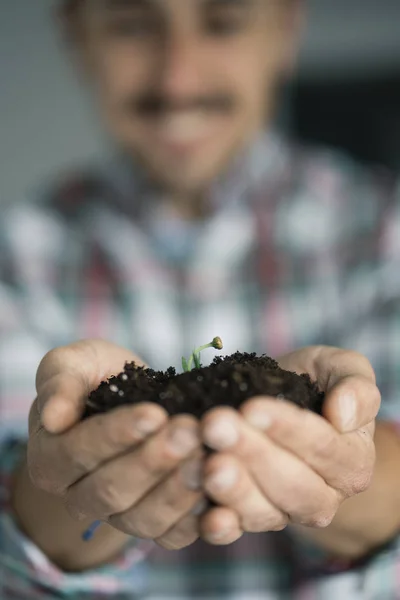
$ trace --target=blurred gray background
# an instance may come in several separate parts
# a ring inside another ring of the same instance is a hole
[[[341,146],[363,159],[381,160],[395,167],[400,166],[400,0],[309,0],[310,24],[303,48],[299,78],[290,96],[293,129],[305,138]],[[1,11],[0,26],[0,202],[18,200],[53,170],[89,161],[101,153],[104,142],[91,106],[75,79],[53,19],[54,0],[0,0]],[[366,123],[374,119],[366,149]]]

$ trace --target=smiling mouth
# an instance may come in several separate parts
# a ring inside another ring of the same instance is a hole
[[[151,119],[146,126],[157,143],[172,149],[183,149],[194,146],[207,139],[216,132],[217,127],[221,120],[221,114],[215,115],[209,113],[199,112],[190,112],[178,114],[168,114],[161,117]]]

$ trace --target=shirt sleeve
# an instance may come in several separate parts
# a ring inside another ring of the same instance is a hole
[[[57,255],[57,248],[50,252],[39,242],[53,237],[55,245],[63,233],[62,225],[33,205],[13,208],[4,212],[0,225],[0,598],[32,599],[37,598],[141,598],[146,585],[147,577],[147,558],[153,543],[132,538],[131,542],[117,560],[101,568],[79,573],[64,573],[29,539],[20,531],[14,518],[10,499],[12,474],[24,456],[26,445],[28,415],[35,391],[35,373],[40,360],[49,349],[57,344],[59,333],[58,319],[52,319],[55,325],[49,333],[44,327],[44,319],[39,323],[35,323],[35,314],[42,316],[43,297],[38,298],[37,289],[46,291],[46,281],[54,266],[46,255]],[[51,309],[51,297],[47,295],[46,313]],[[41,282],[41,286],[31,284],[32,277]]]
[[[351,321],[347,320],[348,325],[343,346],[359,351],[369,359],[374,369],[382,400],[378,419],[392,422],[394,426],[400,430],[400,181],[394,187],[394,192],[386,203],[380,219],[375,224],[375,240],[374,249],[365,259],[363,265],[354,272],[348,286],[348,293]]]
[[[10,502],[11,482],[12,474],[25,454],[25,442],[16,438],[7,438],[0,447],[0,598],[32,599],[67,598],[85,599],[94,598],[133,599],[142,598],[147,584],[147,565],[146,558],[152,547],[152,542],[131,539],[132,541],[115,561],[101,568],[75,574],[65,573],[55,566],[17,527]]]
[[[376,372],[378,386],[382,395],[382,403],[379,418],[383,420],[391,421],[400,432],[400,180],[396,188],[395,201],[386,213],[382,230],[380,251],[382,258],[382,299],[376,312],[377,325],[380,329],[380,337],[376,353],[371,359]]]
[[[374,210],[362,216],[365,222],[363,236],[354,234],[345,259],[352,267],[342,269],[343,279],[340,289],[341,297],[341,313],[337,331],[330,339],[330,345],[357,351],[368,358],[375,372],[377,384],[381,394],[381,405],[377,420],[388,422],[400,433],[400,182],[394,182],[385,189],[375,187],[369,190]],[[366,578],[381,577],[383,572],[395,572],[399,564],[400,534],[359,561],[338,560],[325,551],[306,540],[297,531],[289,530],[298,556],[301,556],[302,568],[316,576],[318,572],[325,574],[362,569]],[[366,196],[355,193],[353,198],[361,211]]]

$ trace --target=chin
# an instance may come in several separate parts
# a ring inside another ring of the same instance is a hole
[[[159,148],[151,147],[147,144],[126,144],[125,146],[135,161],[139,163],[152,180],[162,189],[170,193],[191,195],[204,191],[217,179],[222,176],[227,169],[240,144],[234,143],[230,140],[221,145],[221,140],[216,140],[201,147],[185,148],[169,152],[160,152]]]
[[[214,179],[218,176],[220,169],[216,169],[215,166],[209,168],[199,169],[199,164],[195,165],[196,168],[190,168],[186,165],[182,164],[178,165],[167,165],[162,168],[159,165],[143,162],[143,166],[149,174],[151,179],[153,179],[160,187],[166,191],[178,194],[193,194],[205,189],[211,185]]]
[[[230,156],[222,155],[216,155],[211,158],[210,153],[203,162],[200,157],[194,157],[186,162],[184,158],[176,161],[167,161],[162,165],[148,164],[149,171],[158,181],[162,185],[175,192],[190,194],[205,190],[217,179],[223,174],[230,161]]]

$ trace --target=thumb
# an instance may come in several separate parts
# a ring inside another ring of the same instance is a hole
[[[103,340],[83,340],[70,345],[52,350],[41,360],[36,378],[38,416],[42,425],[51,433],[62,433],[80,421],[84,411],[86,400],[91,391],[112,374],[120,372],[126,363],[133,361],[140,366],[144,364],[137,356],[125,349]]]
[[[81,377],[77,374],[67,372],[55,376],[38,389],[37,406],[41,423],[44,428],[49,432],[55,434],[62,433],[67,430],[80,421],[85,407],[86,400],[90,391]]]

